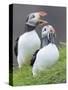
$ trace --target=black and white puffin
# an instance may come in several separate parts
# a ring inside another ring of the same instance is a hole
[[[26,32],[19,37],[16,41],[16,45],[14,49],[15,53],[17,57],[17,60],[19,68],[20,68],[25,64],[30,64],[30,59],[31,61],[32,56],[35,52],[36,50],[40,49],[41,42],[39,37],[37,33],[36,32],[35,27],[36,29],[37,25],[42,25],[48,23],[48,22],[41,19],[41,17],[45,16],[48,14],[45,12],[42,11],[38,12],[30,13],[27,17],[25,27],[26,27],[26,31],[28,32]]]
[[[36,76],[40,73],[38,72],[44,71],[48,68],[55,64],[59,58],[59,51],[57,47],[54,42],[55,35],[55,31],[53,27],[51,25],[47,25],[43,27],[42,32],[42,39],[43,39],[42,43],[45,42],[45,46],[42,47],[37,53],[36,58],[34,62],[32,70],[33,76]],[[48,40],[45,40],[44,41],[43,37],[46,37],[44,38]]]

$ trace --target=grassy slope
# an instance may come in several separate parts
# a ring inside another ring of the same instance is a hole
[[[56,64],[50,68],[48,69],[43,73],[38,76],[39,77],[33,78],[32,76],[31,67],[29,66],[25,66],[20,70],[14,70],[13,75],[13,85],[15,86],[19,85],[17,86],[22,85],[33,85],[48,84],[52,84],[61,83],[65,83],[66,81],[66,48],[64,47],[62,47],[58,50],[60,50],[60,58]]]

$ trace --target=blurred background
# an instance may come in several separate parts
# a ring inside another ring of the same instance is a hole
[[[51,25],[55,28],[56,32],[56,37],[57,35],[56,39],[56,43],[58,46],[60,42],[62,42],[66,43],[66,8],[64,7],[60,7],[48,6],[44,6],[30,5],[15,4],[13,6],[13,66],[16,67],[17,66],[17,62],[16,57],[14,53],[14,49],[15,41],[17,38],[18,37],[25,32],[25,21],[28,14],[34,12],[41,11],[42,10],[48,13],[48,14],[44,19],[48,21],[50,25]],[[37,27],[36,30],[40,38],[41,38],[41,27]]]

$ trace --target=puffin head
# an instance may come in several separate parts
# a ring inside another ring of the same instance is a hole
[[[56,33],[54,28],[50,25],[47,25],[43,27],[42,32],[42,40],[43,38],[46,39],[48,45],[50,43],[55,43]]]
[[[26,25],[32,27],[37,27],[35,26],[40,25],[47,24],[48,22],[43,20],[42,17],[46,16],[47,14],[47,13],[43,11],[39,11],[39,12],[30,13],[27,17],[26,21]]]

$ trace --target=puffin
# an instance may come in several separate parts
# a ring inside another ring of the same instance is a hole
[[[41,48],[49,44],[51,42],[55,43],[56,34],[55,31],[52,25],[50,25],[48,23],[46,24],[47,25],[42,28],[42,35],[41,36],[42,38],[41,38],[42,40],[41,40]],[[36,56],[37,54],[40,49],[36,50],[36,52],[33,55],[31,60],[31,64],[30,65],[33,66],[34,63],[36,59]],[[52,29],[52,35],[50,34]],[[51,40],[51,39],[53,39]],[[52,38],[53,37],[53,38]]]
[[[47,68],[49,68],[55,64],[59,59],[59,51],[55,43],[55,39],[56,35],[54,34],[56,34],[55,30],[52,25],[47,25],[43,27],[42,30],[42,42],[43,46],[42,47],[37,53],[33,64],[32,73],[34,77],[39,76],[37,75],[43,72],[46,71]],[[44,46],[44,44],[45,44],[45,45]]]
[[[18,66],[20,68],[24,65],[29,65],[31,61],[30,61],[32,57],[32,56],[35,52],[36,50],[40,49],[41,42],[39,37],[36,31],[36,27],[39,25],[40,26],[49,22],[43,20],[42,17],[46,16],[47,14],[47,13],[43,11],[38,11],[40,12],[35,12],[31,13],[27,16],[25,26],[25,30],[26,32],[18,37],[16,40],[16,43],[14,49],[15,54],[17,58]]]

